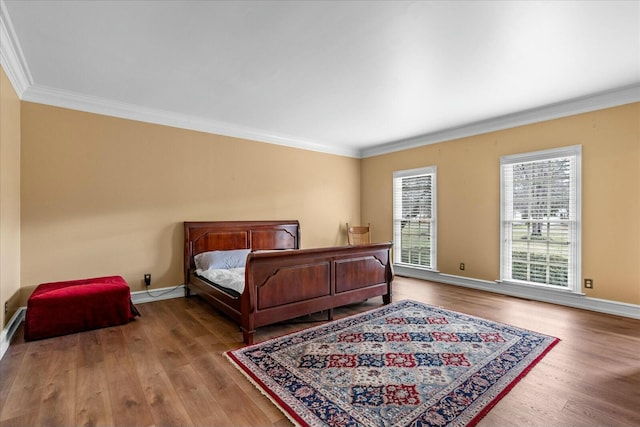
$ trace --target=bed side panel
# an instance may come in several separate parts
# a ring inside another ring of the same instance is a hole
[[[330,261],[300,265],[294,265],[277,268],[263,280],[256,281],[257,289],[257,309],[262,310],[294,302],[298,302],[324,296],[330,295],[331,291],[330,274]]]
[[[377,258],[372,255],[345,259],[339,259],[335,261],[336,289],[336,294],[343,292],[361,288],[386,282],[386,266]]]

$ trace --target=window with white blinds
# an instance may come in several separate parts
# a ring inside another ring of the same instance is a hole
[[[501,280],[511,282],[569,290],[575,292],[580,292],[580,254],[581,146],[572,146],[558,149],[501,157]]]
[[[436,166],[393,172],[393,213],[394,235],[394,263],[436,270]]]

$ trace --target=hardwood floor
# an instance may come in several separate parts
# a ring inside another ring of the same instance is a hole
[[[159,301],[137,305],[143,317],[126,325],[26,343],[20,328],[0,364],[0,426],[87,426],[109,425],[122,426],[285,426],[291,423],[225,359],[221,352],[242,346],[242,336],[237,327],[198,298]],[[562,341],[480,421],[479,426],[623,426],[640,425],[640,321],[452,286],[398,277],[394,282],[394,300],[411,299],[559,337]],[[259,328],[255,338],[257,342],[311,325],[300,323]],[[336,318],[381,306],[381,298],[336,310]]]

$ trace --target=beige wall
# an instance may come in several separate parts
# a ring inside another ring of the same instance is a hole
[[[582,205],[582,277],[594,279],[594,289],[583,289],[591,297],[636,304],[640,304],[640,103],[628,105],[451,141],[369,158],[362,160],[362,220],[374,224],[376,240],[392,240],[392,171],[437,165],[437,210],[438,220],[437,260],[439,272],[485,280],[499,279],[499,229],[500,211],[499,166],[500,156],[578,144],[582,145],[583,196]],[[460,261],[466,264],[465,272],[458,269]]]
[[[0,67],[0,325],[4,326],[19,306],[20,276],[20,101],[2,67]],[[7,302],[9,310],[6,314],[4,309]]]
[[[19,103],[3,74],[2,122],[3,184],[5,172],[14,177],[10,188],[21,191],[21,200],[2,195],[3,242],[20,250],[22,256],[2,254],[2,301],[13,296],[17,285],[6,281],[5,264],[20,271],[23,295],[40,282],[112,274],[123,275],[134,291],[142,289],[141,279],[144,272],[152,272],[154,288],[182,284],[182,220],[269,219],[300,219],[303,247],[345,244],[344,222],[372,222],[375,241],[391,240],[392,171],[434,165],[438,167],[438,268],[440,272],[491,281],[499,277],[499,157],[504,155],[578,144],[583,144],[583,277],[594,278],[595,288],[584,292],[591,297],[640,304],[640,107],[638,103],[369,158],[361,160],[97,115],[25,102]],[[5,168],[7,148],[21,146],[21,167]],[[21,124],[21,132],[5,127],[7,110],[13,111],[9,122]],[[8,224],[12,224],[12,241],[4,237]],[[13,217],[5,216],[5,206],[13,206]],[[459,261],[466,263],[466,271],[458,270]],[[22,215],[16,219],[21,204]]]
[[[28,288],[43,282],[115,274],[124,276],[134,291],[142,289],[143,273],[152,273],[152,287],[167,287],[182,284],[183,235],[182,222],[188,220],[296,219],[301,221],[302,247],[346,245],[344,223],[360,219],[360,160],[339,156],[115,118],[26,102],[22,102],[22,286]]]

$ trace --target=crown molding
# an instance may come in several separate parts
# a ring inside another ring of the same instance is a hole
[[[633,85],[542,107],[511,114],[433,133],[360,150],[354,148],[329,146],[306,140],[267,133],[263,131],[231,125],[204,118],[138,106],[102,98],[89,96],[39,85],[30,84],[22,93],[21,100],[127,119],[257,141],[354,158],[365,158],[486,133],[602,109],[623,105],[640,101],[640,84]]]
[[[365,158],[418,147],[520,126],[632,103],[640,101],[640,83],[600,93],[494,118],[416,137],[360,150],[355,148],[330,146],[306,140],[279,135],[275,135],[259,130],[226,124],[205,118],[143,107],[131,104],[61,90],[49,87],[30,84],[22,92],[21,100],[138,121],[262,142],[354,158]]]
[[[23,54],[8,13],[4,0],[0,0],[0,63],[5,71],[17,95],[21,100],[24,91],[34,83],[31,75],[25,58]]]
[[[359,157],[359,151],[348,147],[334,147],[310,141],[279,135],[275,135],[259,130],[226,124],[214,120],[156,109],[148,108],[103,98],[90,96],[39,85],[31,85],[23,93],[22,100],[37,103],[104,115],[191,130],[269,143],[325,153],[351,157]]]
[[[481,121],[420,136],[399,141],[392,142],[361,150],[359,158],[363,158],[405,150],[418,147],[486,133],[570,116],[602,109],[624,105],[640,101],[640,84],[635,84],[616,89],[545,106]]]

